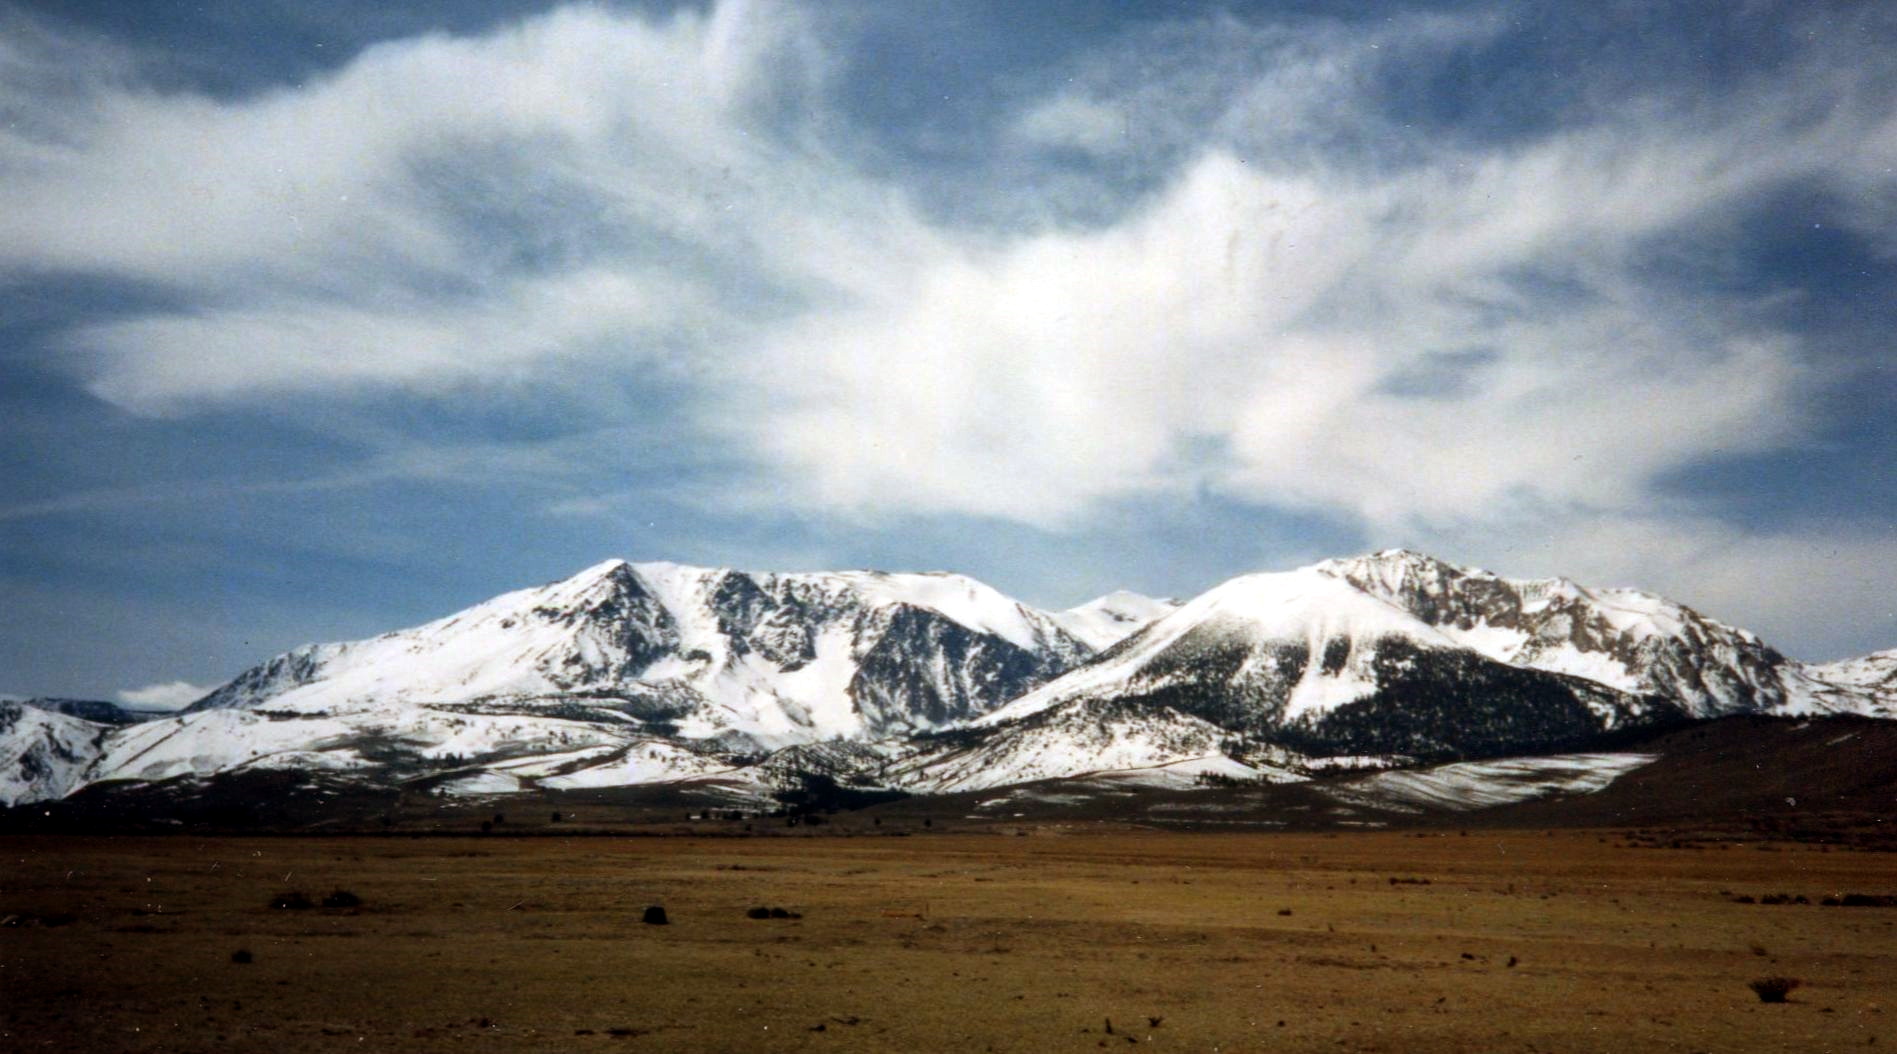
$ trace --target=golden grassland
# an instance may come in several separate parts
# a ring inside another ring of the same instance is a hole
[[[1177,834],[1104,827],[1034,828],[1028,836],[661,838],[0,838],[0,986],[0,1050],[115,1051],[916,1051],[1077,1051],[1134,1047],[1190,1051],[1834,1051],[1897,1044],[1897,908],[1821,907],[1824,894],[1897,892],[1897,855],[1785,844],[1654,850],[1605,832]],[[362,898],[358,909],[272,909],[274,896],[296,890],[318,900],[340,888]],[[1761,1004],[1746,983],[1774,974],[1803,980],[1787,1004]],[[1742,904],[1738,895],[1804,894],[1811,904]],[[783,907],[801,918],[750,920],[751,907]],[[664,905],[670,925],[641,924],[647,906]]]

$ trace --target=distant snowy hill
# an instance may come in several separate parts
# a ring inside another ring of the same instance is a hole
[[[1871,693],[1882,693],[1887,696],[1897,695],[1897,649],[1890,649],[1859,658],[1821,665],[1805,666],[1805,674],[1819,682],[1844,689],[1854,689]]]
[[[1055,622],[1071,635],[1096,651],[1104,650],[1180,606],[1177,601],[1153,598],[1127,591],[1116,591],[1074,608],[1051,614]]]
[[[674,783],[737,800],[761,800],[812,775],[857,787],[895,787],[922,794],[979,791],[1052,779],[1109,777],[1127,785],[1190,786],[1196,781],[1298,781],[1338,767],[1375,769],[1594,750],[1610,735],[1733,714],[1897,716],[1897,650],[1819,667],[1791,661],[1752,635],[1650,594],[1549,579],[1515,580],[1397,550],[1230,580],[1183,604],[1120,592],[1063,612],[1041,612],[961,575],[863,572],[773,574],[612,560],[552,584],[505,594],[434,622],[363,641],[303,646],[243,672],[178,715],[155,717],[96,702],[0,701],[0,804],[56,799],[88,785],[136,787],[262,772],[307,773],[363,785],[457,795]],[[1493,782],[1544,770],[1531,784],[1584,790],[1595,785],[1568,762],[1513,762],[1474,770]],[[1460,794],[1458,778],[1390,779],[1366,781],[1379,794]]]

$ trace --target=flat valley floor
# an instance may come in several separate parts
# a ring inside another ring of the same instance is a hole
[[[1897,893],[1897,854],[1776,843],[1653,849],[1612,831],[1188,835],[1081,826],[1002,834],[835,837],[141,838],[0,837],[0,1049],[75,1051],[1085,1051],[1128,1048],[1191,1051],[1836,1051],[1897,1046],[1897,907],[1821,906],[1824,895]],[[341,889],[362,899],[359,908],[272,908],[273,898],[295,890],[319,900]],[[1747,983],[1771,975],[1801,979],[1787,1003],[1761,1004]],[[748,919],[753,907],[780,907],[801,918]],[[1807,897],[1809,904],[1740,903],[1778,894]],[[641,924],[648,905],[663,905],[669,925]]]

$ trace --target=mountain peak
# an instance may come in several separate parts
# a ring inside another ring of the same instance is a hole
[[[1436,578],[1445,574],[1464,575],[1488,575],[1483,570],[1453,564],[1426,553],[1406,548],[1390,548],[1356,556],[1327,559],[1308,566],[1312,569],[1346,577],[1353,573],[1374,575],[1381,577],[1405,573],[1424,573]]]
[[[1467,757],[1569,746],[1642,725],[1738,712],[1897,714],[1897,650],[1819,667],[1792,663],[1751,636],[1649,593],[1585,587],[1564,579],[1512,580],[1402,547],[1227,580],[1184,604],[1120,590],[1059,613],[1034,610],[961,573],[848,571],[775,574],[609,558],[559,581],[504,594],[441,619],[370,639],[297,648],[242,673],[182,714],[109,727],[95,722],[122,716],[105,704],[0,701],[0,802],[59,797],[85,781],[163,781],[177,776],[318,765],[368,781],[463,765],[472,753],[500,786],[605,786],[701,777],[758,750],[848,739],[872,770],[903,736],[955,727],[955,737],[913,742],[925,763],[888,771],[916,787],[949,787],[943,779],[1015,780],[1104,769],[1183,764],[1251,779],[1282,753]],[[815,763],[794,753],[778,767]],[[559,759],[521,766],[527,753]]]
[[[1097,651],[1104,650],[1156,620],[1178,609],[1182,605],[1176,600],[1154,598],[1126,590],[1117,590],[1085,603],[1054,614],[1053,618],[1068,633]]]
[[[580,595],[602,582],[625,581],[635,568],[623,558],[611,558],[592,565],[578,572],[540,587],[538,591],[559,595]]]

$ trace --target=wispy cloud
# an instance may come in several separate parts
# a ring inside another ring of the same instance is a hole
[[[1265,24],[1227,16],[1150,28],[1075,63],[1054,89],[1021,99],[993,130],[993,150],[1060,201],[1009,209],[1015,185],[989,185],[967,216],[924,201],[899,166],[871,175],[837,95],[849,38],[791,4],[733,3],[663,17],[572,6],[475,38],[436,36],[380,44],[311,83],[226,101],[144,87],[123,61],[77,82],[48,58],[72,42],[27,33],[0,52],[0,105],[19,118],[0,140],[0,274],[97,274],[164,288],[183,308],[71,328],[62,339],[69,366],[100,397],[141,413],[170,414],[258,399],[398,391],[446,401],[458,387],[628,385],[663,376],[662,414],[677,444],[715,447],[731,475],[690,485],[701,499],[880,522],[941,513],[1071,529],[1105,508],[1193,493],[1349,518],[1376,540],[1423,537],[1497,554],[1552,531],[1587,552],[1587,530],[1676,556],[1683,537],[1708,582],[1741,559],[1810,568],[1818,542],[1745,542],[1711,510],[1669,498],[1659,481],[1706,458],[1780,449],[1812,433],[1812,395],[1840,378],[1754,291],[1673,279],[1656,260],[1716,270],[1733,251],[1728,231],[1787,185],[1816,187],[1838,203],[1823,217],[1886,247],[1897,206],[1897,105],[1875,65],[1810,46],[1717,94],[1655,79],[1633,94],[1575,89],[1572,105],[1499,135],[1454,134],[1403,119],[1390,93],[1492,46],[1509,24],[1492,14],[1403,16],[1373,28],[1314,20]],[[570,493],[551,500],[569,515],[611,509],[610,495]]]

